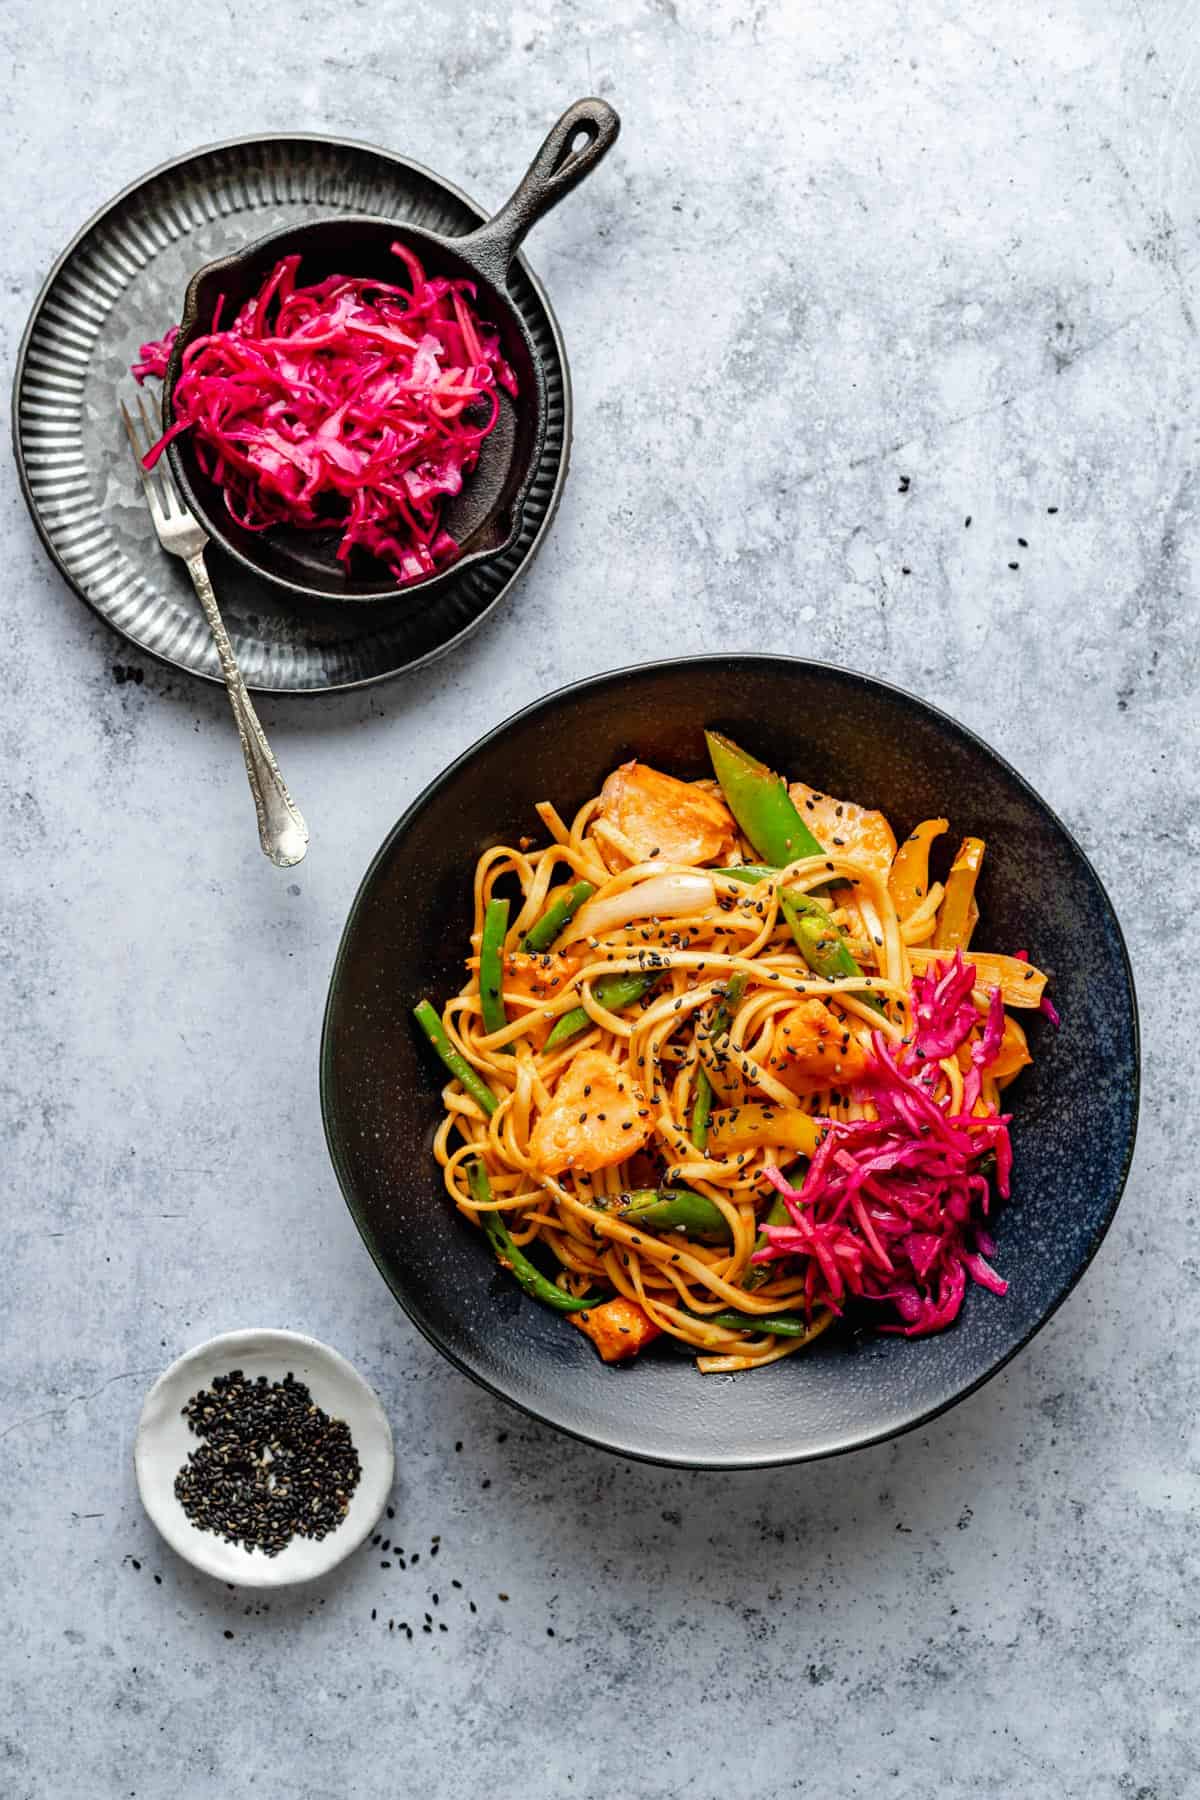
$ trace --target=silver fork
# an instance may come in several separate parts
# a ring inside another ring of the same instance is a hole
[[[214,640],[239,736],[256,813],[262,851],[276,866],[290,867],[304,858],[310,837],[306,822],[292,800],[247,691],[206,569],[204,554],[209,539],[180,496],[164,455],[151,473],[146,470],[142,460],[158,437],[139,393],[137,403],[144,439],[139,443],[138,428],[122,400],[120,409],[153,523],[163,550],[184,560]]]

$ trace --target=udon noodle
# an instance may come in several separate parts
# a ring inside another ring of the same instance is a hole
[[[925,821],[899,848],[884,816],[794,783],[789,801],[821,848],[772,867],[757,863],[768,831],[739,789],[731,804],[717,781],[683,782],[632,762],[566,821],[548,800],[536,807],[547,840],[487,847],[474,868],[474,923],[464,986],[440,1011],[444,1056],[475,1080],[450,1079],[434,1147],[450,1198],[468,1220],[505,1229],[492,1243],[528,1289],[558,1305],[597,1299],[595,1310],[570,1312],[611,1362],[663,1333],[690,1349],[704,1373],[753,1369],[804,1349],[860,1294],[904,1329],[902,1281],[928,1252],[912,1249],[928,1221],[913,1213],[908,1238],[887,1222],[905,1201],[896,1181],[931,1180],[918,1158],[857,1178],[860,1137],[880,1159],[878,1072],[921,1055],[922,1036],[944,1050],[904,1078],[948,1120],[979,1121],[962,1179],[977,1184],[1000,1119],[1000,1090],[1029,1059],[1023,1032],[999,1002],[1037,1007],[1045,978],[1021,957],[963,955],[978,917],[974,891],[984,845],[966,839],[945,882],[929,879],[929,847],[946,821]],[[805,1188],[824,1147],[825,1165],[845,1164],[852,1195],[809,1244]],[[953,985],[962,1028],[957,1043],[936,1037],[945,1021],[918,1018],[920,999]],[[983,1258],[968,1220],[956,1220],[964,1265]],[[855,1283],[856,1255],[868,1274]]]

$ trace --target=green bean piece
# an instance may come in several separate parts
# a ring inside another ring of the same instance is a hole
[[[776,1226],[785,1226],[794,1223],[781,1195],[776,1193],[761,1223]],[[771,1278],[771,1265],[757,1265],[751,1264],[742,1283],[743,1290],[753,1292]],[[752,1254],[767,1247],[768,1239],[761,1227],[754,1242]]]
[[[532,1298],[561,1312],[578,1312],[587,1310],[604,1296],[579,1299],[565,1293],[539,1271],[515,1244],[501,1214],[493,1209],[480,1212],[480,1221],[499,1262],[508,1268],[521,1287]],[[474,1160],[468,1169],[468,1182],[473,1200],[481,1204],[490,1202],[492,1195],[486,1168],[480,1160]]]
[[[728,1242],[731,1235],[725,1217],[711,1199],[690,1190],[678,1188],[638,1189],[622,1196],[616,1207],[615,1216],[626,1224],[655,1231],[677,1231],[686,1237],[707,1243]]]
[[[721,734],[709,731],[705,735],[714,772],[733,816],[756,852],[769,864],[785,866],[798,858],[823,854],[821,845],[808,827],[791,798],[783,778]]]
[[[619,1011],[640,998],[661,979],[659,971],[651,974],[623,973],[602,977],[594,983],[594,993],[598,1002],[610,1011]],[[589,1027],[593,1022],[585,1007],[580,1006],[563,1014],[558,1018],[547,1039],[545,1048],[549,1050],[558,1047]]]
[[[481,937],[479,975],[481,1009],[485,1030],[490,1034],[504,1029],[508,1022],[503,995],[503,968],[504,946],[508,927],[509,903],[507,899],[491,898],[486,907]]]
[[[595,887],[587,881],[580,881],[568,889],[556,889],[556,896],[523,938],[521,948],[524,952],[534,954],[548,950],[578,910],[595,893]]]
[[[691,1139],[698,1149],[705,1150],[707,1143],[708,1125],[713,1099],[713,1088],[706,1070],[701,1066],[698,1072],[695,1101],[691,1124]],[[736,972],[727,983],[724,996],[713,1012],[709,1036],[715,1040],[727,1032],[745,991],[747,977],[743,972]]]
[[[413,1010],[414,1016],[450,1074],[460,1082],[465,1092],[475,1099],[489,1117],[496,1111],[499,1101],[479,1075],[454,1046],[445,1030],[441,1019],[429,1001],[423,999]]]
[[[805,1320],[804,1315],[783,1313],[771,1315],[758,1315],[730,1310],[714,1314],[689,1314],[702,1322],[725,1328],[786,1337],[805,1337],[812,1331],[812,1323]]]

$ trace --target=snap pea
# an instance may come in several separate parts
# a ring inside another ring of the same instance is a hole
[[[714,871],[715,875],[723,876],[746,884],[753,885],[778,873],[778,867],[761,864],[744,864]]]
[[[660,978],[660,974],[622,973],[602,977],[594,983],[595,999],[609,1011],[619,1011],[643,996]],[[546,1040],[546,1050],[558,1047],[592,1025],[591,1017],[582,1005],[560,1015]]]
[[[813,971],[829,980],[850,977],[859,973],[858,966],[828,912],[810,895],[787,889],[780,892],[780,906],[797,943]]]
[[[450,1074],[459,1080],[465,1092],[472,1096],[489,1117],[494,1113],[499,1103],[497,1098],[475,1070],[454,1046],[445,1030],[440,1017],[429,1001],[423,999],[413,1010],[415,1018]]]
[[[713,1088],[706,1070],[701,1066],[697,1075],[696,1095],[691,1124],[691,1140],[702,1151],[707,1145],[708,1123],[713,1101]],[[714,1040],[727,1032],[745,991],[747,978],[743,972],[737,972],[727,982],[724,997],[714,1011],[709,1032]]]
[[[814,972],[830,980],[852,977],[862,973],[830,916],[813,895],[794,889],[783,889],[779,896],[781,910],[806,961]],[[755,884],[780,872],[765,865],[745,865],[716,871],[721,875],[749,884]],[[883,1010],[880,1002],[868,995],[863,996],[878,1010]]]
[[[509,903],[507,899],[491,898],[487,905],[481,934],[479,976],[481,1012],[487,1033],[500,1032],[508,1023],[503,996],[503,954],[508,925]]]
[[[719,1208],[707,1197],[682,1188],[633,1190],[622,1196],[616,1207],[615,1216],[631,1226],[644,1227],[654,1232],[672,1230],[681,1232],[685,1237],[708,1243],[727,1242],[730,1236],[729,1227]]]
[[[602,1296],[585,1299],[578,1299],[565,1293],[539,1271],[515,1244],[500,1213],[494,1209],[480,1212],[480,1221],[499,1262],[508,1268],[524,1291],[532,1298],[561,1312],[581,1312],[598,1303]],[[468,1168],[468,1182],[473,1200],[482,1204],[492,1199],[486,1167],[477,1159]]]
[[[824,851],[792,802],[783,778],[719,733],[705,733],[714,770],[733,816],[756,851],[780,868],[799,857],[820,855]],[[780,905],[802,955],[814,972],[832,980],[862,973],[825,912],[812,897],[786,890],[780,893]],[[765,878],[770,869],[752,875],[749,871],[761,866],[748,865],[745,876],[734,870],[721,871],[737,879],[751,881]],[[876,1011],[884,1012],[883,1005],[875,996],[865,995]]]
[[[539,953],[549,949],[579,908],[595,893],[595,887],[587,881],[580,881],[568,889],[559,889],[557,896],[525,935],[521,944],[522,951],[529,953]]]
[[[768,863],[782,867],[801,857],[820,855],[822,847],[802,817],[791,798],[783,778],[719,733],[708,731],[705,735],[714,772],[733,816],[756,852]]]
[[[860,976],[862,972],[828,913],[812,896],[784,889],[780,894],[780,906],[802,955],[813,972],[830,981]],[[881,999],[867,990],[860,997],[876,1011],[882,1013],[884,1009]]]

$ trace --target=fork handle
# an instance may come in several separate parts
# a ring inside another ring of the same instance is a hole
[[[308,826],[292,799],[249,696],[228,636],[205,564],[202,550],[185,561],[214,640],[232,712],[236,723],[257,818],[261,850],[276,866],[289,867],[304,859],[309,841]]]

